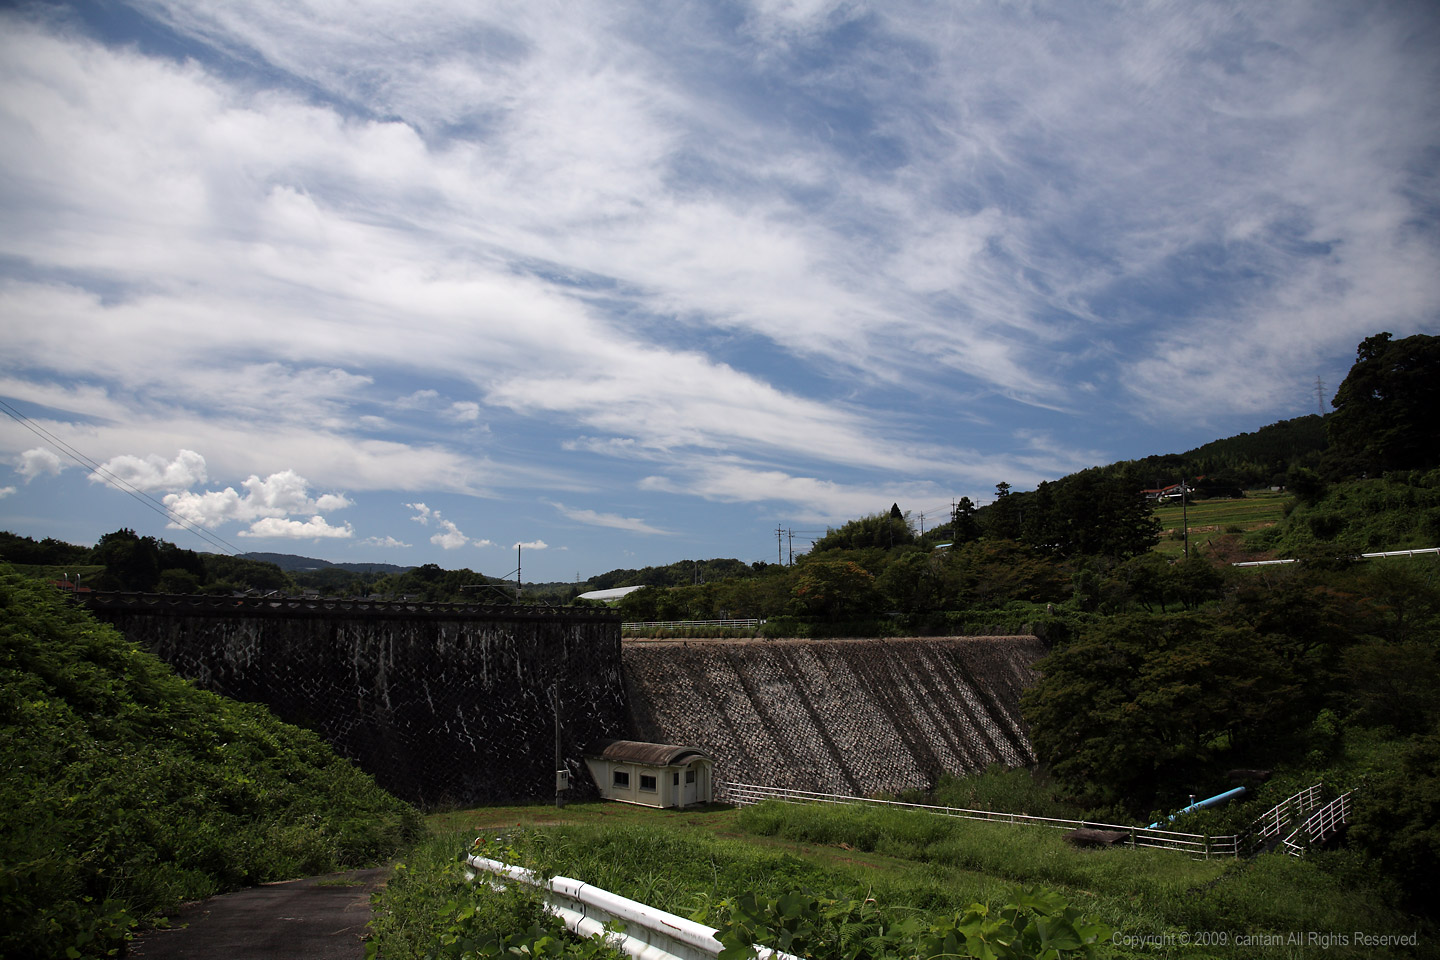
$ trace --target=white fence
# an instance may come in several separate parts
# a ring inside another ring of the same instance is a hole
[[[1315,784],[1280,802],[1256,820],[1252,826],[1248,846],[1253,850],[1261,848],[1273,840],[1278,840],[1298,815],[1304,815],[1318,806],[1321,800],[1322,784]]]
[[[1083,828],[1125,832],[1125,846],[1175,850],[1206,858],[1213,856],[1238,856],[1241,850],[1240,837],[1234,835],[1212,836],[1132,826],[942,806],[869,799],[747,784],[723,782],[718,785],[717,799],[737,805],[749,805],[768,799],[797,803],[857,804],[915,810],[964,819],[1071,830]]]
[[[1320,805],[1323,785],[1317,783],[1284,800],[1255,820],[1247,834],[1214,836],[1141,827],[943,806],[880,800],[740,783],[717,782],[716,799],[739,806],[753,804],[769,799],[795,803],[855,804],[910,809],[957,818],[1070,830],[1083,828],[1125,832],[1124,846],[1173,850],[1208,859],[1212,856],[1239,856],[1242,852],[1255,851],[1283,833],[1298,818]],[[1281,841],[1287,853],[1303,856],[1304,843],[1320,843],[1349,819],[1352,790],[1319,810]]]
[[[664,621],[642,622],[622,622],[622,630],[656,629],[688,629],[699,628],[744,629],[755,628],[765,623],[765,619],[718,619],[710,620]]]
[[[1306,850],[1310,845],[1319,843],[1338,831],[1341,826],[1349,821],[1353,791],[1348,791],[1316,811],[1288,836],[1282,841],[1285,852],[1294,856],[1303,857]]]
[[[572,878],[557,876],[547,881],[524,868],[478,856],[470,856],[466,862],[473,868],[513,882],[519,882],[545,890],[546,909],[563,921],[568,929],[583,937],[604,936],[624,952],[637,960],[715,960],[722,948],[715,929]],[[756,945],[759,960],[799,960],[792,955]],[[605,929],[614,920],[624,929],[617,933]]]

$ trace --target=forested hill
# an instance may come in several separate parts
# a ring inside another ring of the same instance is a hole
[[[1181,454],[1150,456],[1134,462],[1143,476],[1148,469],[1162,485],[1202,476],[1228,478],[1233,486],[1243,489],[1283,485],[1290,469],[1300,467],[1313,468],[1319,464],[1328,446],[1325,417],[1310,415],[1274,423],[1255,431],[1213,441]]]
[[[299,572],[321,570],[328,568],[335,568],[357,573],[378,573],[383,574],[400,573],[413,568],[409,566],[375,562],[358,563],[354,562],[337,562],[288,554],[260,552],[251,552],[238,555],[243,559],[273,564],[288,572]]]

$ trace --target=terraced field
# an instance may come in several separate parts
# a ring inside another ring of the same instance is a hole
[[[1267,491],[1250,491],[1244,499],[1220,499],[1190,502],[1185,510],[1188,515],[1188,525],[1192,549],[1224,534],[1245,532],[1275,525],[1283,517],[1286,504],[1294,498],[1290,494]],[[1166,556],[1177,556],[1183,553],[1184,545],[1182,530],[1186,521],[1179,503],[1156,508],[1155,514],[1162,524],[1161,540],[1155,549]]]

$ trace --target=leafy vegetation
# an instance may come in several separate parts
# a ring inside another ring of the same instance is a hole
[[[1396,341],[1385,331],[1363,340],[1357,349],[1357,359],[1334,397],[1334,412],[1326,425],[1333,450],[1331,474],[1379,474],[1389,471],[1423,469],[1435,466],[1436,451],[1440,449],[1440,424],[1434,414],[1440,405],[1440,336],[1416,335]]]
[[[981,940],[937,944],[954,931],[978,932],[974,924],[1052,923],[1056,935],[1067,923],[1079,937],[1110,927],[1095,943],[1098,956],[1267,957],[1294,931],[1418,931],[1423,944],[1435,929],[1394,909],[1395,887],[1377,880],[1347,852],[1315,853],[1305,860],[1276,855],[1250,860],[1196,860],[1160,850],[1076,849],[1058,831],[953,819],[895,809],[769,804],[733,810],[657,811],[594,803],[554,810],[546,807],[482,809],[432,816],[437,835],[412,853],[378,900],[371,955],[383,959],[455,956],[446,934],[476,935],[469,917],[481,917],[492,933],[523,931],[531,921],[526,905],[507,904],[488,888],[467,883],[456,859],[477,833],[488,840],[478,850],[488,857],[578,879],[717,927],[727,948],[757,941],[817,957],[916,957],[979,949]],[[1364,947],[1301,942],[1287,947],[1286,956],[1305,958],[1370,956]],[[986,795],[1014,792],[1021,771],[973,776],[967,788]],[[1195,931],[1224,932],[1229,941],[1202,943]],[[1025,939],[996,926],[989,928],[1012,945]],[[1024,956],[1041,955],[1033,941]]]
[[[0,785],[0,954],[8,956],[101,956],[119,953],[130,930],[142,919],[227,888],[375,863],[418,835],[416,811],[385,793],[312,733],[281,723],[261,706],[226,700],[179,679],[170,668],[66,601],[62,593],[6,570],[0,573],[0,761],[7,773]]]
[[[526,864],[546,875],[561,873],[717,927],[724,957],[747,958],[756,942],[804,955],[861,958],[933,956],[948,952],[957,956],[1039,957],[1047,947],[1059,947],[1056,957],[1080,956],[1111,933],[1108,927],[1088,920],[1056,894],[1039,890],[1015,892],[1008,903],[972,903],[958,910],[926,880],[911,884],[865,884],[850,873],[756,843],[661,828],[631,826],[513,832],[495,844],[479,844],[479,853],[506,862]],[[448,834],[418,848],[379,897],[368,956],[379,958],[458,957],[477,946],[481,957],[509,931],[534,945],[547,923],[535,915],[538,898],[525,889],[494,890],[482,883],[469,884],[454,858],[462,835]],[[597,956],[604,944],[578,944],[572,938],[569,955]],[[554,931],[539,950],[562,949],[566,938]]]

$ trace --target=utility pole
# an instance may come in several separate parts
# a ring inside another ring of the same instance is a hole
[[[1315,388],[1317,403],[1317,413],[1323,417],[1324,413],[1323,406],[1324,380],[1317,375],[1315,383]]]
[[[789,565],[793,567],[793,538],[794,534],[793,530],[787,528],[787,536],[789,548]]]
[[[784,565],[783,547],[782,534],[783,528],[777,524],[777,565]]]
[[[569,789],[568,776],[568,769],[564,764],[562,752],[560,709],[560,697],[557,683],[551,687],[549,692],[554,715],[554,767],[556,780],[555,787],[555,804],[557,808],[562,808],[565,804],[564,792]]]
[[[1182,475],[1181,487],[1182,509],[1182,520],[1184,552],[1184,557],[1187,561],[1189,556],[1188,531],[1188,481]]]
[[[522,588],[521,559],[521,545],[518,541],[516,545],[517,553],[517,564],[516,575],[517,579],[516,596],[516,602],[519,603],[521,598]]]

